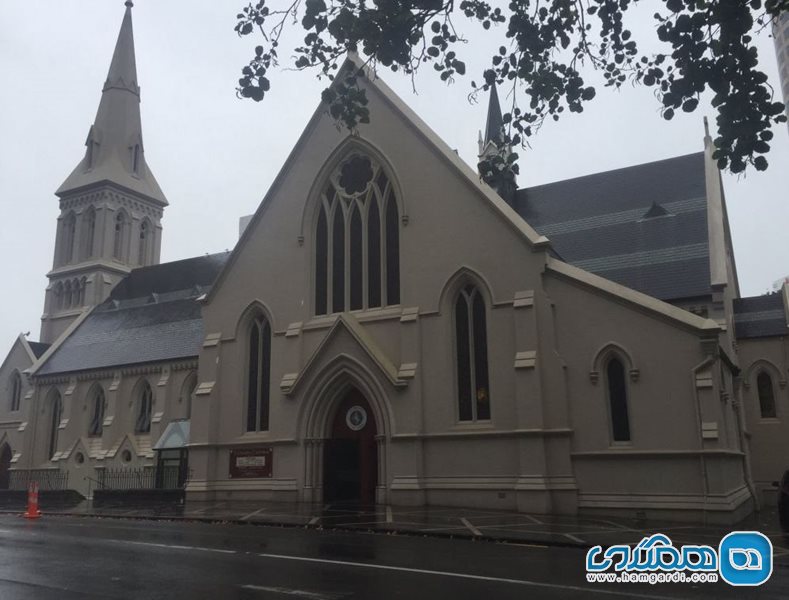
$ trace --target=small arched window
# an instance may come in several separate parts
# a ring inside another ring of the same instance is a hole
[[[91,411],[91,417],[88,434],[91,436],[101,436],[103,432],[103,425],[106,408],[106,399],[104,389],[99,385],[94,388],[90,401]]]
[[[614,442],[627,442],[631,440],[630,433],[627,392],[627,386],[623,362],[616,356],[609,358],[606,369],[606,374],[612,437]]]
[[[774,390],[772,378],[766,371],[761,371],[757,377],[757,390],[760,409],[761,418],[777,418]]]
[[[87,211],[83,215],[83,238],[84,242],[82,250],[82,254],[83,258],[91,258],[94,254],[94,246],[96,222],[96,213],[94,207],[89,207]]]
[[[67,216],[64,222],[63,253],[63,263],[71,263],[75,258],[76,228],[76,215],[71,211]]]
[[[270,366],[271,356],[271,329],[267,319],[261,316],[254,319],[250,327],[248,343],[247,388],[247,407],[246,430],[250,432],[259,431],[267,431],[269,427]]]
[[[65,295],[62,281],[56,284],[54,292],[55,294],[55,309],[59,310],[65,308]]]
[[[149,221],[146,219],[140,223],[139,243],[138,252],[138,265],[146,265],[149,257],[149,253],[151,234],[151,226]]]
[[[141,149],[140,144],[135,144],[132,149],[132,171],[134,175],[138,176],[140,173],[141,153]]]
[[[147,381],[143,381],[138,392],[138,408],[135,426],[135,433],[142,434],[150,432],[153,397],[151,388]]]
[[[341,163],[331,176],[322,193],[315,234],[315,310],[317,315],[400,304],[399,256],[399,216],[395,192],[382,167],[366,156],[354,154]]]
[[[52,459],[57,451],[59,429],[62,416],[62,401],[59,392],[54,391],[50,399],[50,425],[48,445],[48,459]]]
[[[70,280],[67,280],[64,285],[63,298],[63,308],[71,308],[72,304],[72,285]]]
[[[115,220],[113,255],[115,259],[123,261],[125,258],[127,219],[126,214],[122,211],[117,213]]]
[[[491,415],[488,370],[486,319],[486,309],[484,299],[476,287],[470,285],[463,288],[457,296],[454,309],[456,352],[456,365],[458,400],[458,421],[490,420]]]
[[[10,407],[10,411],[14,412],[19,410],[21,405],[22,385],[22,380],[18,371],[14,371],[11,376],[10,383],[11,398]]]

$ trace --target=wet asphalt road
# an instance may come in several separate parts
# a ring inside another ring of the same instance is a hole
[[[724,584],[685,584],[600,586],[586,583],[583,571],[585,551],[575,548],[544,547],[442,539],[253,526],[83,518],[51,517],[30,523],[13,516],[0,516],[0,600],[152,599],[178,598],[224,600],[320,600],[406,598],[410,600],[450,598],[454,599],[595,598],[789,598],[789,562],[777,558],[773,578],[760,589],[732,588]]]

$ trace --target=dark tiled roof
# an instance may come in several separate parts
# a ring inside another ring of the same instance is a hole
[[[36,342],[28,341],[28,345],[36,358],[40,358],[44,354],[51,344],[44,343],[40,342]]]
[[[709,255],[704,154],[698,153],[519,190],[514,208],[533,228],[550,239],[558,254],[569,263],[662,300],[673,300],[703,296],[710,293]]]
[[[204,337],[200,305],[195,299],[208,291],[225,263],[229,253],[202,256],[134,270],[114,288],[109,298],[92,312],[52,355],[36,374],[43,375],[105,368],[123,365],[154,362],[197,356]]]
[[[789,331],[782,293],[774,293],[761,296],[734,299],[735,332],[738,339],[760,337],[789,335]]]

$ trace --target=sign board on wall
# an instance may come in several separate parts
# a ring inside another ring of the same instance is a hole
[[[272,478],[272,448],[268,447],[257,447],[230,451],[230,461],[229,472],[230,478]]]

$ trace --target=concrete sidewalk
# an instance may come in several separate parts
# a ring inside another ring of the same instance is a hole
[[[223,501],[209,502],[187,502],[183,504],[145,502],[95,506],[91,501],[86,500],[76,505],[41,505],[43,515],[81,516],[257,524],[324,529],[333,529],[464,538],[516,543],[591,547],[595,545],[634,544],[652,533],[665,533],[677,544],[707,544],[716,546],[722,537],[733,530],[758,530],[769,536],[774,546],[776,557],[789,555],[789,536],[780,530],[776,510],[763,510],[735,526],[710,525],[676,522],[660,522],[619,518],[552,515],[535,515],[513,512],[450,507],[392,507],[388,506],[358,507],[335,505],[320,506],[300,503]],[[23,507],[0,507],[0,513],[21,514]]]

